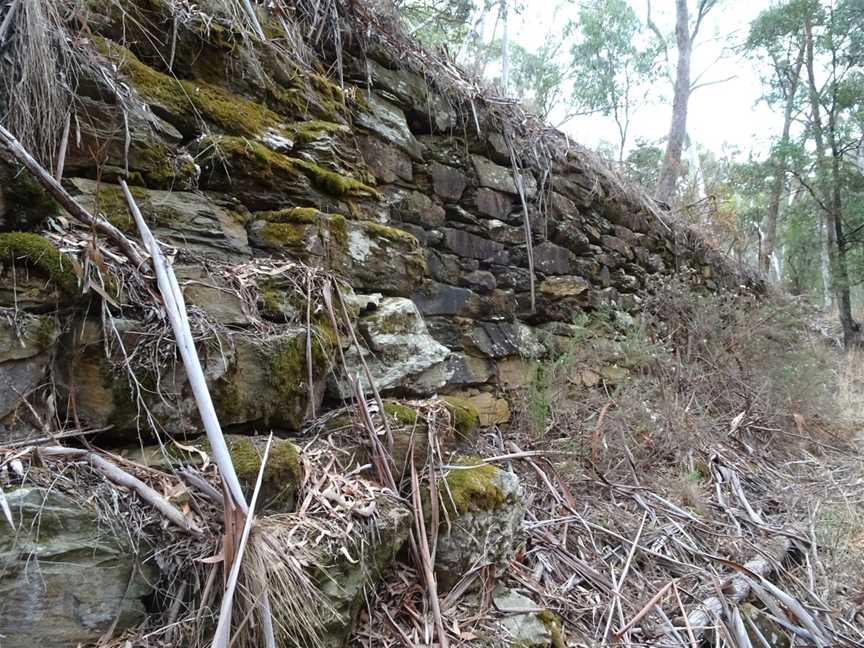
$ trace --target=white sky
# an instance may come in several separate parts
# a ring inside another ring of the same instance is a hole
[[[702,146],[719,153],[726,144],[736,147],[745,155],[751,151],[762,153],[767,150],[770,135],[779,130],[778,117],[763,103],[758,102],[761,92],[761,83],[752,62],[733,52],[717,61],[723,51],[734,48],[746,38],[750,23],[759,13],[770,5],[770,0],[722,0],[704,21],[694,52],[691,69],[692,79],[704,72],[701,81],[712,81],[734,76],[733,80],[699,89],[691,96],[688,119],[688,131],[693,139]],[[550,30],[565,23],[566,17],[552,12],[553,0],[526,0],[527,10],[520,16],[516,16],[511,29],[512,37],[526,49],[533,50],[544,41]],[[657,88],[664,93],[664,99],[642,107],[633,116],[627,148],[632,147],[636,138],[658,140],[667,134],[671,117],[672,88],[668,81],[660,79]],[[585,146],[596,147],[602,140],[617,143],[618,133],[612,118],[592,117],[576,117],[562,128]],[[653,19],[664,32],[672,33],[674,25],[674,0],[652,0]],[[629,0],[634,10],[644,22],[646,5],[644,0]],[[673,46],[669,53],[674,62],[676,52]],[[696,1],[690,0],[691,12]],[[575,17],[575,7],[570,10]]]

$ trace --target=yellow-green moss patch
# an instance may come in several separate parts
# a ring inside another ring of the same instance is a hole
[[[339,123],[317,120],[309,120],[307,121],[289,123],[285,125],[285,130],[291,134],[296,144],[303,145],[320,139],[325,136],[350,133],[350,129]]]
[[[558,615],[550,610],[544,610],[537,613],[537,617],[550,633],[551,637],[551,642],[552,648],[566,648],[561,621]]]
[[[264,134],[268,129],[278,129],[281,121],[279,115],[260,104],[250,101],[216,85],[177,79],[162,73],[144,64],[128,49],[111,41],[97,38],[96,42],[100,52],[117,65],[120,72],[129,78],[135,88],[145,99],[182,118],[188,122],[194,122],[197,115],[226,132],[252,136]]]
[[[74,260],[60,252],[51,242],[37,234],[25,232],[12,232],[8,233],[0,233],[0,263],[7,263],[11,261],[22,261],[45,274],[57,287],[64,295],[72,295],[77,292],[78,278],[73,268]]]
[[[370,221],[363,223],[364,229],[370,234],[393,242],[405,244],[411,247],[419,247],[419,242],[415,236],[405,231],[398,228]]]
[[[415,409],[401,403],[394,401],[384,401],[384,413],[402,425],[410,426],[414,426],[417,422],[420,415]]]
[[[504,504],[506,497],[499,484],[499,469],[495,466],[481,464],[481,459],[474,457],[463,457],[456,462],[454,467],[449,470],[445,477],[447,492],[442,489],[441,496],[450,513],[463,513],[473,511],[492,511]]]
[[[480,424],[480,416],[478,408],[468,399],[452,396],[445,396],[442,399],[451,417],[451,421],[454,428],[462,437],[470,437],[476,432]]]

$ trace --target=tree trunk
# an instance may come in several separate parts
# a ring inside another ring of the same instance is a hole
[[[789,83],[784,111],[784,122],[779,151],[775,160],[774,177],[769,200],[769,204],[762,227],[764,235],[759,255],[759,268],[766,276],[770,276],[771,262],[776,246],[777,223],[780,207],[780,203],[784,187],[787,163],[787,150],[790,139],[790,132],[794,109],[794,102],[804,57],[805,48],[802,42]],[[778,274],[777,280],[781,279]]]
[[[507,96],[509,91],[510,63],[510,54],[508,8],[507,0],[501,0],[502,26],[502,74],[501,78],[503,95]]]
[[[827,134],[831,148],[832,160],[828,160],[825,138],[826,134],[822,121],[819,89],[815,78],[812,25],[809,14],[804,20],[804,30],[806,50],[806,59],[814,139],[816,144],[818,185],[821,196],[820,205],[825,215],[826,233],[826,242],[829,253],[829,267],[831,290],[836,301],[846,348],[859,342],[859,326],[852,316],[850,288],[845,245],[843,241],[840,160],[836,145],[836,100],[828,112],[828,125]]]
[[[689,21],[687,0],[676,0],[676,37],[678,52],[678,59],[674,92],[672,120],[656,192],[657,199],[669,203],[674,196],[679,172],[683,146],[686,134],[688,105],[691,87],[690,68],[693,42],[689,32]]]

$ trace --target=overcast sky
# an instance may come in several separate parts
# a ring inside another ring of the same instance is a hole
[[[694,52],[691,71],[694,78],[704,72],[701,81],[712,81],[735,77],[731,80],[699,89],[691,96],[687,131],[701,145],[719,153],[725,144],[736,147],[745,155],[752,150],[760,153],[766,151],[770,135],[780,129],[779,117],[758,101],[761,91],[759,77],[751,62],[731,51],[746,38],[750,23],[759,13],[770,5],[770,0],[721,0],[719,6],[706,18]],[[525,0],[528,10],[516,19],[513,31],[515,40],[528,49],[535,49],[544,42],[550,30],[564,24],[567,15],[554,15],[550,8],[554,4],[552,0]],[[656,140],[667,135],[671,114],[671,83],[659,80],[666,99],[657,104],[644,106],[633,116],[629,148],[637,138]],[[594,117],[577,117],[562,128],[582,144],[595,147],[603,140],[616,143],[619,137],[612,118]],[[665,32],[672,33],[674,25],[674,0],[653,0],[654,19]],[[644,21],[646,5],[644,0],[629,0],[638,16]],[[673,57],[677,54],[673,48],[669,53]]]

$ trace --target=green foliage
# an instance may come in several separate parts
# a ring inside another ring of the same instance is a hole
[[[618,127],[620,140],[619,158],[623,156],[632,114],[640,100],[644,99],[649,84],[657,74],[658,47],[648,42],[639,42],[643,26],[627,0],[592,0],[581,5],[579,16],[579,29],[577,42],[571,48],[571,72],[577,80],[573,87],[573,100],[576,106],[586,111],[599,112],[607,116],[613,116]]]

